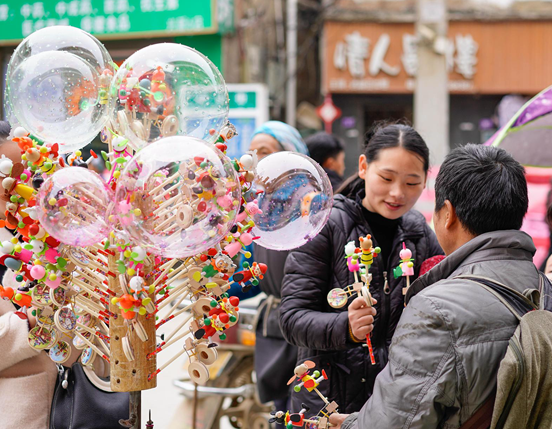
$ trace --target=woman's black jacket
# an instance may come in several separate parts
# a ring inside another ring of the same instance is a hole
[[[335,310],[327,303],[327,293],[334,288],[343,288],[354,282],[354,274],[348,271],[344,254],[344,245],[353,239],[359,247],[359,237],[372,233],[358,202],[337,194],[329,220],[318,236],[302,247],[290,253],[286,261],[280,312],[280,322],[283,335],[288,342],[299,347],[298,363],[308,360],[314,361],[319,369],[324,369],[329,379],[320,383],[319,390],[332,401],[338,402],[341,414],[359,411],[371,394],[375,378],[387,363],[388,347],[404,307],[403,287],[407,284],[404,277],[393,278],[393,269],[400,264],[399,254],[403,241],[413,254],[415,275],[411,281],[418,277],[421,263],[430,257],[443,254],[435,235],[419,212],[412,210],[403,216],[398,225],[386,271],[380,257],[376,257],[370,271],[373,276],[369,291],[377,301],[372,343],[377,365],[371,365],[367,348],[350,340],[347,307]],[[322,406],[322,402],[315,392],[307,392],[304,388],[298,393],[292,392],[292,412],[298,412],[304,402],[315,414]],[[375,247],[379,244],[372,237]],[[356,296],[349,298],[350,303]]]

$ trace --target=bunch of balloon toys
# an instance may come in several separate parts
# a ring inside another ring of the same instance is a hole
[[[284,151],[259,160],[252,151],[235,160],[224,155],[236,131],[228,121],[229,104],[227,89],[221,73],[203,54],[183,45],[168,43],[152,45],[133,54],[118,68],[103,45],[91,35],[74,27],[48,27],[31,34],[16,48],[8,67],[5,104],[12,126],[12,137],[21,150],[21,163],[2,156],[0,160],[0,178],[7,206],[3,226],[13,231],[14,239],[0,243],[0,262],[10,269],[18,288],[0,287],[0,296],[17,304],[22,318],[32,311],[38,323],[29,333],[29,345],[38,350],[47,350],[51,359],[60,365],[70,357],[71,345],[81,350],[80,363],[91,366],[97,358],[109,361],[113,391],[135,391],[155,387],[157,374],[182,355],[188,355],[190,379],[201,385],[209,379],[208,366],[217,359],[216,344],[226,338],[225,331],[239,321],[239,299],[226,293],[234,282],[246,290],[256,285],[269,268],[260,261],[239,266],[240,256],[251,243],[275,250],[293,249],[311,240],[326,224],[332,205],[331,185],[323,170],[309,157]],[[106,149],[84,160],[81,149],[100,134]],[[186,345],[158,368],[156,356],[181,340]],[[176,329],[157,342],[156,329],[178,316],[181,320]],[[107,181],[88,167],[95,158],[103,161],[109,173]]]

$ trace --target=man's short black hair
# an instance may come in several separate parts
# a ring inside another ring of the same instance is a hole
[[[448,154],[440,168],[435,185],[435,212],[439,211],[448,199],[456,211],[456,215],[466,230],[475,235],[498,230],[520,229],[525,215],[528,209],[528,191],[524,168],[504,150],[496,147],[471,144],[455,149]]]
[[[306,138],[305,141],[309,151],[310,157],[315,160],[318,164],[322,165],[329,158],[334,158],[346,149],[340,139],[333,135],[323,132],[319,132]]]

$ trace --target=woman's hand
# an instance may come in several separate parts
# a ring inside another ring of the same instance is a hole
[[[341,429],[340,428],[343,422],[349,415],[347,414],[334,413],[330,415],[329,421],[331,425],[337,429]]]
[[[348,306],[348,317],[351,330],[355,338],[359,341],[363,341],[366,337],[373,329],[374,317],[376,314],[376,309],[373,307],[368,307],[363,297],[358,297]],[[372,298],[372,304],[377,304],[376,300]]]

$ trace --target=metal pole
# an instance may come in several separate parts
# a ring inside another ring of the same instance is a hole
[[[416,32],[418,39],[418,62],[414,98],[414,123],[415,127],[425,140],[430,150],[432,163],[440,165],[449,150],[449,105],[448,76],[446,60],[448,22],[447,17],[446,0],[417,0],[417,15]]]
[[[287,58],[287,71],[286,94],[286,123],[294,127],[296,123],[296,79],[297,57],[297,0],[287,0],[287,38],[286,42]]]

